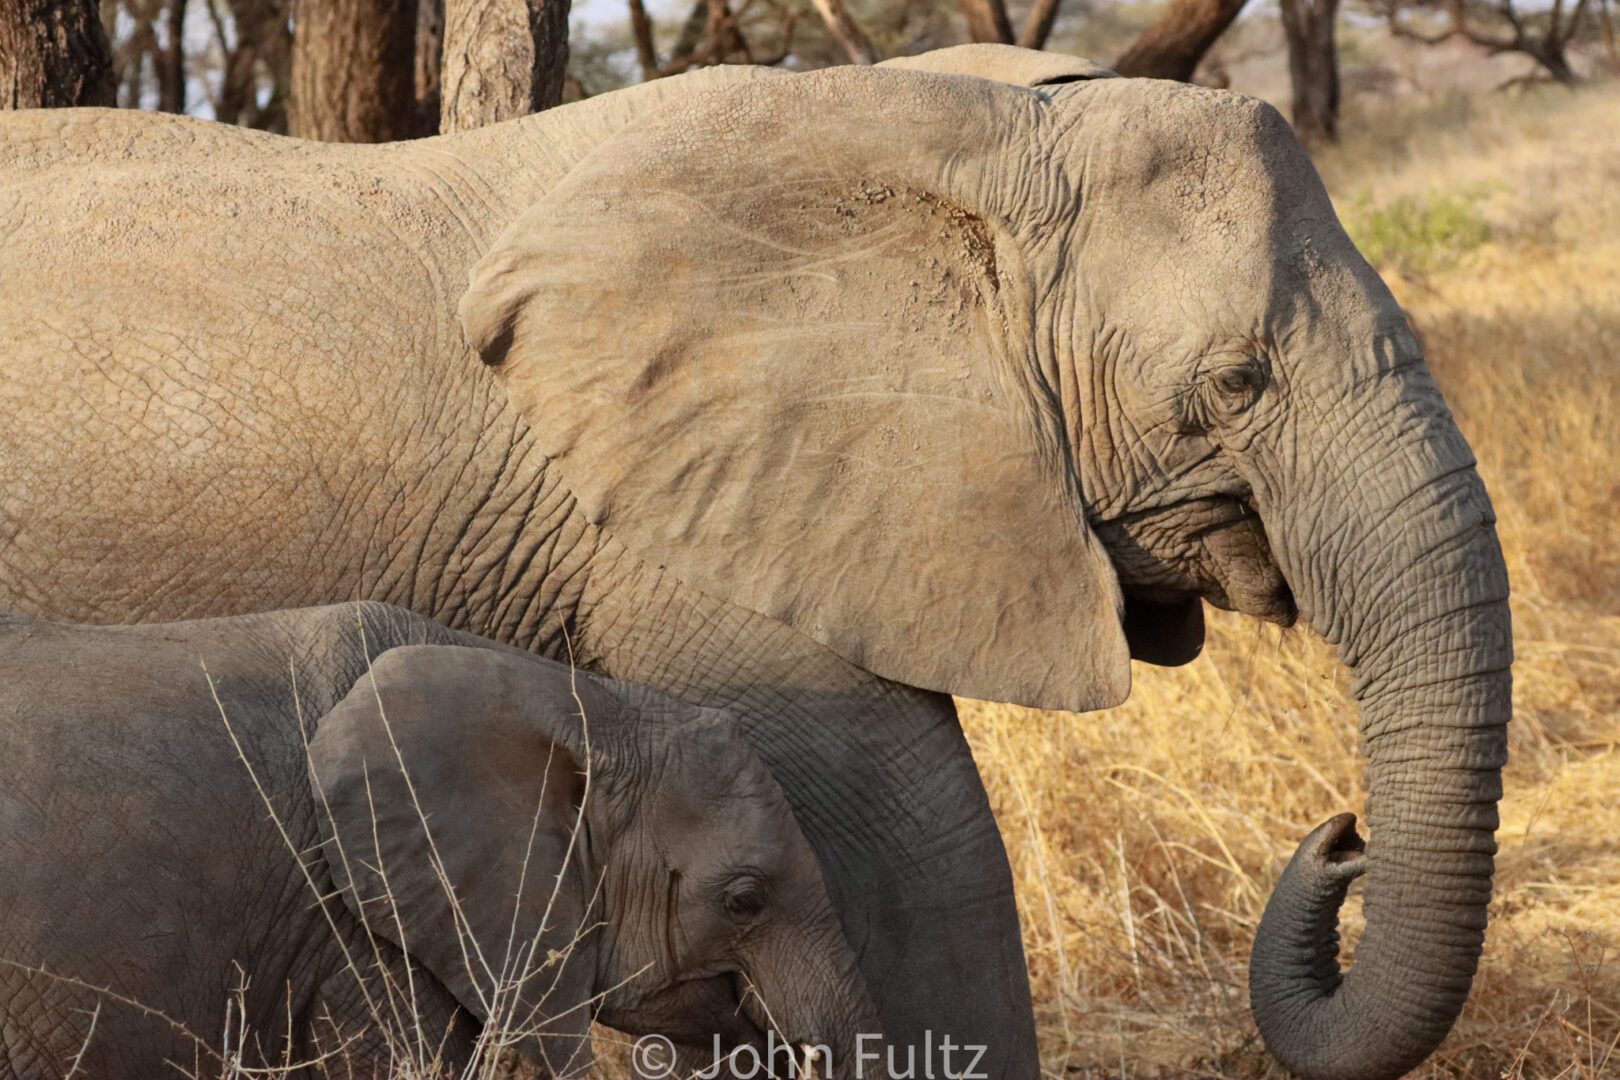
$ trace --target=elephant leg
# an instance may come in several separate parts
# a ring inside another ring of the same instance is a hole
[[[797,692],[791,710],[746,711],[745,728],[787,793],[803,829],[817,850],[828,884],[881,1015],[899,1072],[904,1075],[909,1047],[923,1063],[929,1041],[939,1070],[946,1038],[953,1047],[949,1075],[976,1075],[1006,1080],[1033,1080],[1039,1071],[1025,959],[1008,859],[951,698],[875,681],[862,696]],[[867,1060],[863,1075],[890,1075],[883,1062]],[[850,1065],[835,1062],[840,1075],[853,1075]]]
[[[848,662],[781,623],[707,596],[620,551],[599,554],[577,616],[575,661],[614,677],[653,685],[694,702],[730,709],[778,780],[821,861],[826,882],[904,1073],[906,1046],[914,1047],[921,1064],[927,1041],[986,1047],[975,1066],[975,1051],[954,1051],[952,1073],[1008,1080],[1034,1080],[1039,1073],[1032,1008],[1010,868],[982,783],[949,697],[888,682]],[[888,1075],[882,1063],[868,1062],[865,1076]],[[936,1051],[934,1073],[942,1074],[943,1062]]]
[[[817,850],[825,878],[882,1019],[885,1042],[871,1041],[861,1076],[907,1075],[910,1054],[920,1077],[930,1044],[936,1075],[1033,1080],[1039,1073],[1025,960],[1008,861],[988,800],[949,698],[884,683],[882,694],[855,696],[796,691],[767,710],[752,692],[730,706],[742,716],[745,729],[792,802],[801,827]],[[673,1068],[654,1070],[660,1076],[732,1077],[730,1069],[716,1067],[711,1048],[677,1047]],[[855,1076],[854,1063],[834,1062],[834,1077]],[[893,1047],[894,1069],[882,1058]],[[954,1047],[946,1073],[945,1046]]]

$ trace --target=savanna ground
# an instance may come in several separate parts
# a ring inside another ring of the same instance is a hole
[[[1317,159],[1352,236],[1390,282],[1424,341],[1430,363],[1474,448],[1494,501],[1512,578],[1516,652],[1515,705],[1494,904],[1485,957],[1471,999],[1449,1041],[1415,1076],[1475,1080],[1620,1078],[1620,444],[1620,87],[1391,101],[1349,118],[1344,144]],[[1205,655],[1181,670],[1138,667],[1131,701],[1111,712],[1074,716],[962,701],[962,716],[998,813],[1017,881],[1046,1071],[1052,1076],[1257,1078],[1282,1075],[1263,1050],[1246,1005],[1246,967],[1252,936],[1273,882],[1307,831],[1335,812],[1362,807],[1365,791],[1354,709],[1332,653],[1311,635],[1213,611]],[[1361,921],[1355,892],[1344,918],[1352,944]]]

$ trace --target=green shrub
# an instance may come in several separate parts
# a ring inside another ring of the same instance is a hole
[[[1410,277],[1420,277],[1453,266],[1460,256],[1481,246],[1491,238],[1491,227],[1476,206],[1484,194],[1479,191],[1426,197],[1402,196],[1376,207],[1365,194],[1356,200],[1345,220],[1347,230],[1368,261],[1382,270],[1393,270]]]

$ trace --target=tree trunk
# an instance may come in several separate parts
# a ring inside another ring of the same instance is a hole
[[[967,22],[971,41],[979,43],[997,43],[1010,44],[1014,40],[1008,15],[1003,0],[960,0],[960,5]]]
[[[707,0],[696,0],[683,23],[670,57],[670,62],[683,60],[691,56],[703,45],[707,11]]]
[[[1148,27],[1111,67],[1123,76],[1189,81],[1207,51],[1234,20],[1244,5],[1245,0],[1170,0],[1170,4],[1158,20]]]
[[[419,0],[415,63],[415,89],[417,101],[417,130],[422,136],[438,133],[442,106],[441,80],[444,46],[444,0]]]
[[[1056,19],[1061,0],[1035,0],[1026,17],[1016,43],[1021,47],[1033,49],[1044,49]]]
[[[878,52],[859,25],[848,12],[842,0],[812,0],[830,34],[839,44],[852,64],[867,65],[876,63],[880,57]]]
[[[287,104],[290,93],[292,39],[287,0],[226,0],[230,18],[228,25],[219,3],[211,1],[203,6],[213,22],[215,39],[223,57],[217,91],[212,101],[215,118],[221,122],[281,133],[287,133]],[[268,93],[262,106],[259,97],[267,88]],[[269,85],[261,85],[261,70]]]
[[[1608,4],[1608,0],[1599,0],[1600,24],[1601,33],[1607,65],[1613,73],[1620,74],[1620,48],[1617,48],[1616,37],[1611,18]]]
[[[653,32],[652,24],[642,0],[628,0],[630,26],[643,81],[649,80],[659,77],[660,67]]]
[[[1281,0],[1281,15],[1287,41],[1292,90],[1292,123],[1302,141],[1309,145],[1337,141],[1340,88],[1335,38],[1336,17],[1339,0]]]
[[[568,55],[568,28],[569,0],[446,0],[440,131],[460,131],[533,113],[561,103]]]
[[[414,135],[416,100],[414,64],[417,20],[416,5],[390,0],[299,0],[294,31],[292,69],[291,134],[300,138],[345,142],[388,142]]]
[[[1569,62],[1564,43],[1550,37],[1537,47],[1527,50],[1531,55],[1551,77],[1556,82],[1565,86],[1573,86],[1582,81]]]
[[[185,23],[188,0],[169,0],[164,9],[165,38],[162,50],[155,58],[159,92],[159,110],[167,113],[184,114],[186,110]]]
[[[97,0],[0,0],[0,109],[115,105],[117,88],[110,46],[101,22]]]
[[[752,62],[749,48],[745,39],[737,27],[735,18],[727,0],[706,0],[705,38],[711,51],[707,62],[718,64],[726,62],[730,56],[739,55],[745,64]]]

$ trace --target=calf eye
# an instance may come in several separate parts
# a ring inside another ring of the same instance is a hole
[[[764,910],[766,900],[763,890],[757,882],[750,880],[735,883],[726,890],[723,899],[723,904],[728,914],[740,921],[746,921],[755,918]]]

